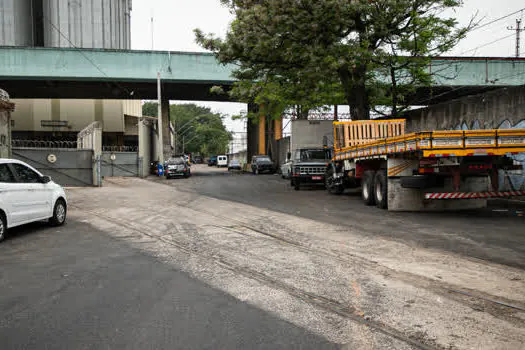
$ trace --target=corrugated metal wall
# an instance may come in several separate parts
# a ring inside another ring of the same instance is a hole
[[[43,0],[44,16],[44,43],[46,47],[72,47],[118,49],[130,49],[130,22],[131,0]]]
[[[31,6],[31,0],[0,0],[0,45],[5,46],[33,46],[33,26]]]

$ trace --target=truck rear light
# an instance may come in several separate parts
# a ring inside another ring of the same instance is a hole
[[[418,173],[421,174],[435,173],[436,172],[436,168],[419,168]]]

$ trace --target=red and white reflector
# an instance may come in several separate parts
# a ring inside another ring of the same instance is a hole
[[[497,198],[501,198],[517,196],[525,196],[525,191],[505,191],[501,192],[457,192],[435,193],[425,193],[425,199],[430,200],[435,200],[458,199],[480,199]]]

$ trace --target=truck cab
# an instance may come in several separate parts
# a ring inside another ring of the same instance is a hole
[[[296,190],[300,190],[301,186],[305,184],[325,184],[325,174],[327,165],[331,160],[331,149],[323,147],[310,147],[306,148],[300,148],[296,149],[293,155],[291,165],[291,185]]]

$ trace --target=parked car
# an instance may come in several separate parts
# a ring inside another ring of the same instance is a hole
[[[217,164],[217,156],[211,156],[208,161],[208,166],[216,166]]]
[[[47,220],[50,224],[58,226],[64,224],[66,220],[67,208],[67,202],[66,195],[63,188],[59,185],[52,181],[50,177],[42,174],[37,170],[25,163],[17,160],[9,159],[0,159],[0,242],[5,238],[7,229],[36,221]]]
[[[289,160],[282,164],[280,169],[281,171],[281,176],[283,179],[287,179],[291,178],[291,170],[292,162],[293,161]]]
[[[241,164],[239,160],[231,160],[229,164],[228,165],[228,169],[229,171],[234,170],[242,170],[242,168]]]
[[[228,165],[228,157],[225,155],[220,155],[218,156],[217,157],[217,167],[227,167]]]
[[[202,164],[203,162],[203,158],[200,156],[197,156],[193,157],[193,163],[196,164]]]
[[[168,179],[172,177],[181,176],[187,178],[191,175],[191,170],[189,165],[184,157],[174,157],[166,161],[165,174],[166,178]]]
[[[252,173],[256,175],[265,172],[273,174],[277,171],[277,167],[276,166],[270,158],[269,156],[263,155],[256,155],[258,156],[253,156],[252,159],[251,165]]]

